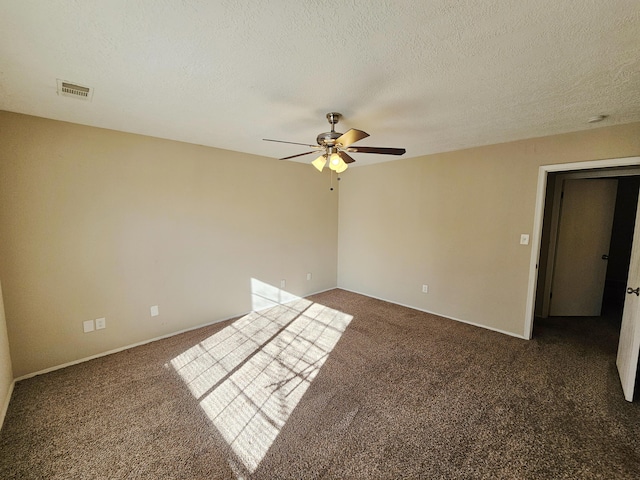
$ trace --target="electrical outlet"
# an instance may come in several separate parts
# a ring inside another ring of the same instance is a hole
[[[280,282],[280,288],[285,288],[286,286],[286,280],[282,279]]]
[[[311,280],[312,278],[312,273],[307,273],[307,280]]]
[[[88,320],[83,322],[83,329],[84,333],[88,333],[94,331],[95,329],[94,320]]]
[[[150,307],[150,314],[153,318],[154,317],[159,315],[159,306],[157,305],[155,305]]]
[[[428,285],[422,285],[422,293],[428,293],[429,289]]]
[[[521,234],[520,240],[520,244],[523,245],[528,245],[529,243],[529,235],[527,234]]]
[[[96,330],[103,329],[107,328],[106,327],[106,318],[102,317],[95,320],[95,326]]]

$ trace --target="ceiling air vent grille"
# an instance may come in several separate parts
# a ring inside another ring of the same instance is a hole
[[[93,88],[84,86],[58,79],[57,81],[58,87],[58,95],[72,97],[83,100],[91,100],[93,93]]]

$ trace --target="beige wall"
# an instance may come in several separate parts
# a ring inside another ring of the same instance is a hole
[[[339,213],[338,285],[344,288],[521,336],[525,335],[524,328],[531,246],[519,245],[520,233],[532,234],[539,166],[543,165],[640,155],[640,123],[622,126],[594,129],[577,133],[534,139],[398,161],[353,169],[345,173],[341,182]],[[421,293],[422,284],[429,284],[429,294]]]
[[[3,302],[2,287],[0,283],[0,427],[1,429],[9,400],[9,394],[12,389],[13,377],[12,367],[6,325],[4,306]]]
[[[640,124],[596,129],[584,132],[503,144],[350,169],[342,176],[339,213],[337,195],[327,189],[327,178],[306,165],[9,113],[0,111],[0,276],[3,282],[6,321],[15,377],[242,313],[251,310],[251,278],[276,286],[286,278],[288,291],[302,295],[338,286],[522,336],[531,248],[519,245],[520,233],[532,233],[538,170],[539,165],[640,155]],[[106,316],[107,329],[86,334],[82,333],[82,321]],[[161,315],[151,319],[148,307],[159,304]],[[421,284],[429,284],[430,293],[421,294]]]
[[[3,282],[7,327],[16,377],[251,310],[251,278],[279,287],[280,279],[287,279],[287,290],[299,296],[337,286],[337,192],[329,192],[328,179],[307,165],[233,152],[9,113],[0,111],[0,276]],[[106,316],[107,329],[83,334],[82,321]],[[158,304],[161,316],[151,319],[148,307]],[[307,271],[313,274],[311,282],[306,280]]]

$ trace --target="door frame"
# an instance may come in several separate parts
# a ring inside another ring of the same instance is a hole
[[[535,301],[537,289],[537,278],[541,247],[542,229],[544,217],[545,203],[548,175],[552,173],[567,172],[567,175],[585,175],[577,178],[599,178],[615,176],[632,175],[640,175],[640,156],[636,156],[579,162],[544,165],[539,167],[532,240],[527,297],[525,312],[524,338],[528,339],[532,338],[535,310]],[[557,224],[556,226],[554,235],[557,235]],[[545,287],[549,284],[545,280]],[[552,250],[550,245],[550,255]]]

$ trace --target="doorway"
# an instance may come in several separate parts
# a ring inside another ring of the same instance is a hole
[[[617,172],[607,171],[605,177],[593,177],[583,178],[584,173],[553,173],[549,175],[546,194],[547,202],[544,217],[541,244],[540,267],[538,271],[535,316],[539,318],[566,316],[581,316],[622,315],[632,247],[640,178],[633,170],[624,170],[621,176],[610,176]],[[594,251],[581,252],[594,248]]]
[[[636,177],[640,176],[640,156],[615,159],[543,166],[539,168],[538,187],[534,223],[527,303],[527,315],[525,319],[525,338],[531,338],[533,333],[534,315],[540,313],[542,304],[547,295],[539,293],[549,289],[553,262],[549,260],[556,252],[553,242],[557,237],[557,228],[550,219],[559,215],[559,201],[553,202],[558,185],[559,175],[573,175],[577,178],[593,178]],[[632,401],[634,380],[638,384],[636,373],[640,348],[640,302],[627,287],[621,327],[624,334],[619,334],[616,363],[626,400]],[[620,296],[619,288],[615,287],[616,279],[619,285],[621,280],[609,275],[609,285],[605,304],[607,312],[611,305],[615,305],[615,298]],[[634,260],[629,271],[629,282],[640,283],[640,263]],[[631,258],[637,259],[640,255],[640,228],[635,228]],[[631,228],[629,222],[618,221],[616,227]],[[640,225],[640,210],[635,218],[636,227]],[[635,180],[624,181],[633,188]],[[616,272],[613,266],[611,274]],[[623,257],[616,253],[618,259]],[[627,259],[626,266],[631,265]],[[637,211],[635,204],[632,208]],[[624,217],[624,208],[621,212]],[[543,231],[545,235],[543,242]]]

